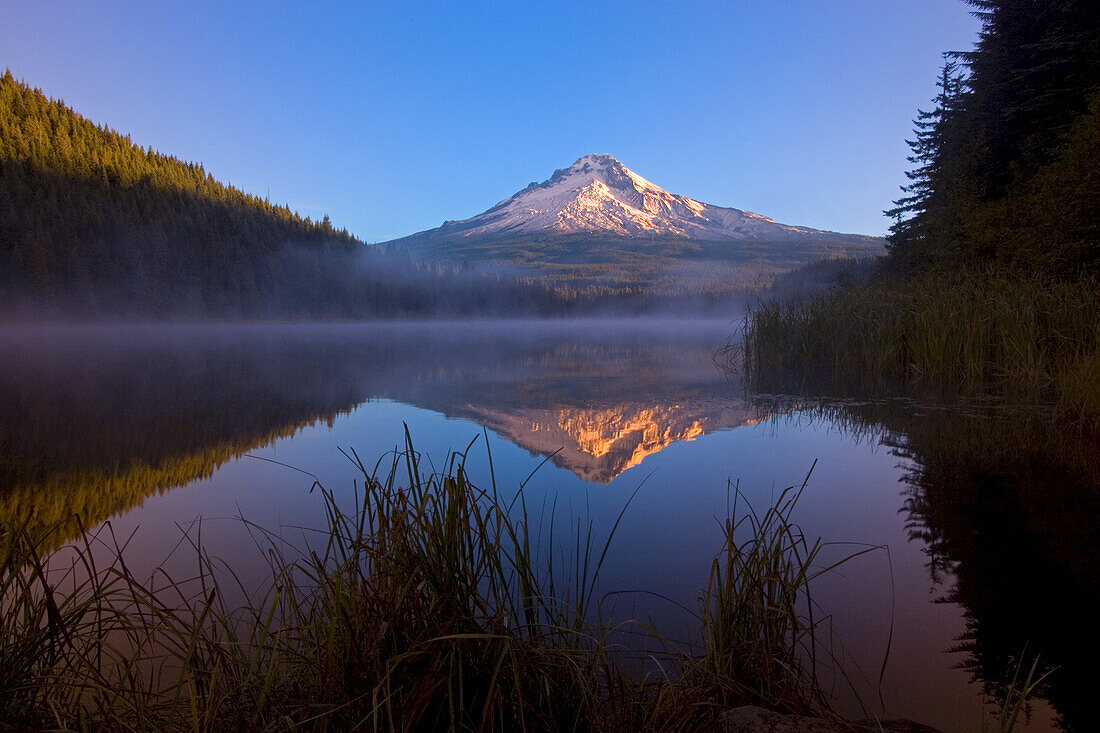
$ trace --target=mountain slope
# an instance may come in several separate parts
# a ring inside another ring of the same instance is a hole
[[[539,233],[616,235],[631,237],[677,237],[706,240],[776,239],[826,234],[817,230],[780,224],[762,215],[737,209],[714,206],[668,192],[638,175],[609,155],[586,155],[567,168],[557,170],[549,180],[533,184],[472,219],[446,223],[432,233],[458,235],[465,239],[535,234]]]
[[[0,75],[0,321],[66,317],[185,318],[357,318],[562,313],[574,305],[543,286],[428,267],[402,256],[390,256],[333,227],[326,216],[319,223],[217,181],[203,167],[134,144],[129,137],[87,120],[64,104],[19,81],[8,71]]]
[[[9,71],[0,76],[0,305],[10,305],[15,293],[40,303],[75,303],[92,311],[116,304],[161,306],[190,299],[192,309],[225,307],[238,310],[265,297],[281,277],[270,267],[270,256],[290,241],[307,250],[349,254],[362,249],[362,242],[324,222],[315,222],[214,180],[202,167],[135,145],[128,137],[85,119],[67,106],[20,82]]]
[[[878,255],[884,253],[884,239],[783,224],[749,211],[711,205],[667,191],[636,174],[610,155],[586,155],[541,183],[533,183],[479,215],[385,243],[418,258],[437,261],[521,266],[553,280],[570,280],[621,287],[656,287],[673,275],[679,280],[698,280],[686,270],[701,269],[692,263],[705,262],[700,271],[724,282],[759,279],[825,257]]]

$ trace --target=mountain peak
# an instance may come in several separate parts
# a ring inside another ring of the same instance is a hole
[[[585,166],[592,166],[604,168],[612,166],[623,166],[620,162],[612,156],[607,154],[588,154],[577,159],[570,168],[582,168]]]
[[[664,190],[646,180],[632,171],[612,156],[605,154],[589,154],[577,159],[570,167],[556,170],[549,180],[540,185],[545,188],[554,185],[560,185],[572,179],[574,183],[583,179],[585,183],[592,181],[599,181],[611,188],[624,191],[640,192],[646,190],[668,194]]]
[[[568,168],[555,171],[555,175],[562,173],[566,174],[576,172],[586,173],[591,172],[607,172],[620,173],[628,170],[622,163],[610,155],[604,154],[589,154],[579,158]]]
[[[569,167],[556,170],[547,180],[530,185],[481,214],[466,220],[445,222],[442,227],[419,234],[433,238],[494,239],[540,234],[611,236],[644,239],[672,237],[703,240],[789,239],[821,233],[816,230],[780,224],[765,216],[742,210],[711,205],[684,196],[673,194],[645,179],[608,154],[589,154],[579,158]]]

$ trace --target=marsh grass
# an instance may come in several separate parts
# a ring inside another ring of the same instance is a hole
[[[707,726],[726,707],[753,702],[782,710],[830,715],[829,700],[817,678],[821,626],[809,593],[811,582],[832,566],[819,567],[821,543],[808,543],[790,517],[802,489],[789,489],[763,515],[734,505],[700,605],[702,646],[665,658],[660,675],[637,676],[619,661],[628,651],[609,640],[623,634],[659,634],[631,620],[614,625],[598,577],[619,520],[599,542],[590,523],[570,524],[564,536],[552,508],[531,517],[521,491],[506,500],[494,486],[479,490],[465,472],[465,452],[450,456],[441,473],[427,472],[406,433],[405,445],[370,467],[349,451],[362,476],[351,503],[314,484],[328,516],[317,542],[292,547],[281,536],[242,520],[267,560],[268,578],[256,589],[204,549],[200,530],[188,531],[178,552],[194,553],[196,569],[185,577],[172,577],[164,565],[142,582],[126,566],[126,540],[114,537],[109,524],[45,558],[33,549],[43,540],[15,527],[5,529],[0,584],[0,729],[225,731],[229,730],[554,730],[689,730]]]
[[[916,382],[957,386],[972,391],[996,390],[1056,401],[1066,415],[1081,418],[1100,418],[1100,286],[1092,279],[1063,284],[1021,274],[966,272],[931,275],[905,282],[869,283],[803,300],[763,302],[751,313],[744,326],[742,342],[726,351],[727,360],[748,373],[754,391],[781,391],[810,381],[816,389],[842,383],[891,386]]]
[[[762,513],[750,505],[737,486],[730,487],[734,503],[722,524],[722,547],[712,563],[708,584],[701,596],[702,653],[682,658],[679,677],[660,689],[652,719],[668,721],[691,711],[694,720],[689,730],[712,730],[717,713],[739,705],[752,704],[771,710],[842,721],[833,711],[821,672],[830,671],[842,685],[854,692],[854,681],[833,654],[834,638],[828,614],[816,604],[811,589],[817,579],[858,556],[884,548],[866,546],[845,549],[839,559],[826,562],[823,552],[835,544],[809,540],[791,517],[810,477],[800,486],[787,487]]]
[[[0,691],[0,728],[19,729],[35,728],[88,729],[108,710],[127,722],[122,729],[147,729],[152,721],[149,712],[158,705],[161,665],[145,663],[152,658],[166,659],[165,648],[179,645],[178,629],[162,626],[164,606],[131,574],[123,558],[123,546],[107,527],[93,534],[84,533],[79,543],[41,558],[35,548],[43,538],[30,535],[25,527],[5,527],[0,533]],[[98,562],[106,548],[112,560],[105,565]]]
[[[792,519],[793,511],[806,486],[805,481],[800,488],[789,487],[761,514],[750,506],[739,516],[735,510],[723,523],[723,548],[713,561],[703,605],[703,627],[705,654],[689,669],[703,684],[713,686],[716,698],[730,704],[747,698],[770,709],[809,714],[829,709],[818,676],[818,657],[827,616],[816,607],[809,588],[814,580],[853,558],[879,548],[863,547],[830,564],[822,562],[821,552],[826,545],[820,539],[811,542]]]

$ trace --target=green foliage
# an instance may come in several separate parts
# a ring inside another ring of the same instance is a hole
[[[202,168],[136,145],[127,137],[86,120],[63,104],[16,80],[8,70],[0,79],[0,307],[10,318],[25,314],[149,317],[347,318],[535,313],[560,315],[607,300],[613,293],[566,293],[540,282],[460,271],[457,267],[415,263],[403,254],[385,254],[334,228],[327,216],[319,223],[218,182]]]
[[[1071,279],[1100,270],[1100,120],[1100,94],[1094,98],[1089,112],[1078,118],[1068,133],[1065,145],[1057,159],[1039,168],[1028,180],[1012,183],[1004,197],[979,206],[968,221],[967,233],[978,248],[992,253],[995,259],[1020,270],[1045,273],[1058,279]]]
[[[975,52],[947,55],[934,111],[919,113],[906,194],[889,213],[896,215],[886,264],[893,276],[808,301],[763,304],[751,317],[743,344],[746,369],[759,384],[816,376],[835,381],[926,381],[963,385],[969,389],[1010,388],[1056,399],[1063,409],[1080,417],[1099,418],[1100,389],[1095,368],[1100,347],[1100,303],[1097,299],[1100,245],[1100,4],[1079,0],[971,0],[984,23]]]
[[[838,254],[879,248],[876,240],[814,242],[779,248],[757,241],[734,248],[682,241],[641,243],[522,240],[508,243],[475,243],[444,258],[414,262],[407,252],[372,248],[333,226],[327,216],[319,223],[218,182],[201,167],[140,147],[113,130],[93,124],[55,100],[15,80],[9,70],[0,79],[0,306],[10,317],[46,312],[86,315],[339,318],[590,313],[594,311],[637,312],[674,306],[695,312],[727,308],[732,295],[765,286],[774,274],[820,252]],[[484,265],[507,263],[506,275]]]
[[[199,164],[186,163],[141,147],[113,130],[90,123],[57,101],[16,81],[8,70],[0,81],[0,288],[44,302],[70,303],[83,310],[103,310],[118,302],[161,310],[168,304],[247,310],[262,303],[267,291],[290,273],[270,256],[286,243],[347,253],[361,247],[359,242],[325,222],[316,224],[288,210],[215,181]]]
[[[941,185],[945,177],[941,152],[947,144],[946,134],[959,111],[963,89],[962,77],[956,60],[945,54],[935,106],[931,111],[919,110],[915,125],[915,139],[906,141],[913,151],[907,160],[917,166],[905,174],[911,183],[901,188],[906,195],[895,201],[895,207],[883,212],[896,219],[891,231],[895,258],[904,250],[897,247],[898,241],[910,242],[911,249],[927,238],[927,217],[921,214],[937,207],[942,197]],[[921,253],[911,251],[905,254],[912,260]]]

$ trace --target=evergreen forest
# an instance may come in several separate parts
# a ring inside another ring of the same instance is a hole
[[[296,242],[303,252],[348,253],[363,246],[345,231],[335,231],[327,220],[318,223],[216,181],[201,165],[183,162],[133,144],[129,138],[85,119],[62,104],[19,82],[7,71],[0,80],[0,284],[8,302],[17,297],[29,302],[88,311],[114,311],[126,303],[160,311],[190,304],[197,309],[254,309],[290,275],[274,255],[285,243]]]
[[[612,300],[617,293],[554,287],[532,280],[471,271],[467,268],[414,262],[406,254],[381,251],[332,226],[327,215],[318,223],[289,209],[222,184],[203,168],[134,144],[129,137],[83,118],[64,104],[17,80],[8,69],[0,79],[0,311],[5,317],[250,318],[346,318],[568,313]]]
[[[888,214],[894,217],[887,254],[870,277],[807,299],[769,302],[756,309],[744,336],[744,366],[762,389],[779,389],[792,378],[832,382],[832,389],[861,390],[883,381],[962,386],[969,390],[1021,393],[1056,402],[1066,415],[1100,420],[1100,3],[1088,0],[968,0],[983,27],[973,50],[946,53],[932,109],[918,112],[911,147],[909,182]]]
[[[1065,281],[1100,272],[1100,4],[1084,0],[969,0],[984,27],[973,51],[946,53],[933,110],[919,112],[912,147],[910,182],[889,214],[897,217],[891,235],[891,263],[906,274],[977,265],[1024,270]]]

